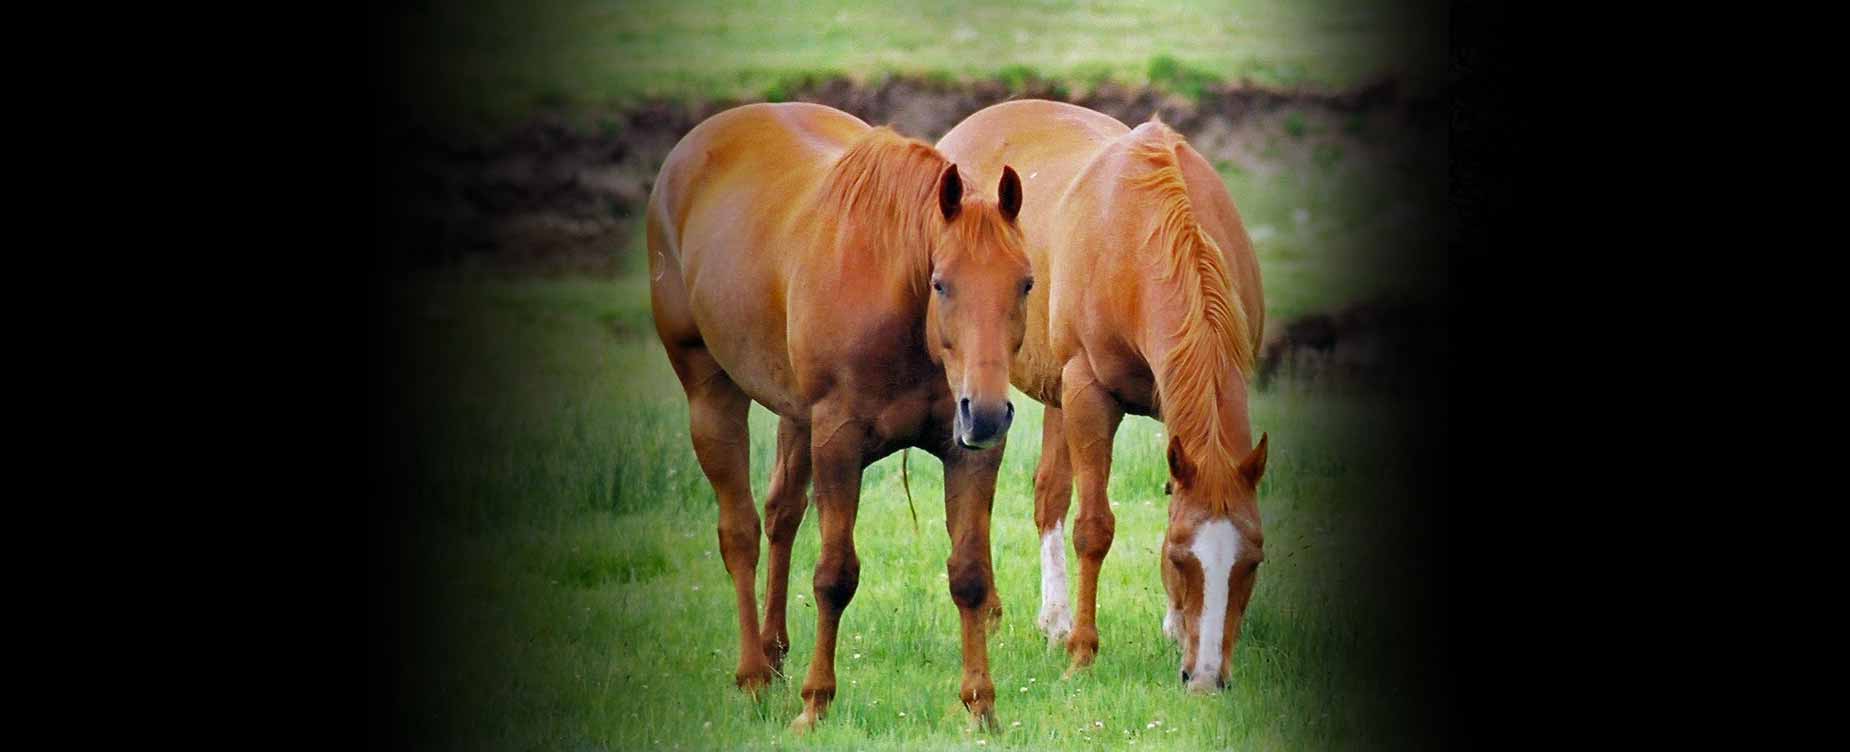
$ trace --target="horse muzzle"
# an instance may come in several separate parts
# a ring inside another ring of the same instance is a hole
[[[1181,681],[1187,691],[1197,694],[1212,694],[1224,690],[1226,686],[1226,682],[1218,676],[1218,671],[1210,682],[1204,675],[1201,681],[1195,681],[1190,671],[1185,669],[1180,672]]]
[[[989,449],[1002,441],[1011,425],[1014,414],[1013,404],[1005,400],[985,405],[975,404],[967,397],[960,400],[954,426],[954,435],[961,448],[973,450]]]

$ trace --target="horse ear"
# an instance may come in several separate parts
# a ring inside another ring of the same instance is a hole
[[[1168,460],[1172,477],[1176,487],[1185,488],[1190,485],[1195,473],[1195,466],[1186,456],[1180,438],[1172,435],[1168,450]]]
[[[961,210],[963,191],[962,183],[955,163],[946,166],[940,181],[939,200],[941,212],[947,221],[954,219]]]
[[[1240,463],[1239,470],[1240,475],[1249,486],[1256,489],[1260,479],[1264,472],[1267,459],[1267,446],[1268,434],[1262,433],[1261,440],[1249,455]]]
[[[1009,166],[1005,165],[998,189],[998,193],[1001,211],[1006,219],[1011,222],[1015,220],[1020,210],[1022,201],[1022,187],[1018,174]]]

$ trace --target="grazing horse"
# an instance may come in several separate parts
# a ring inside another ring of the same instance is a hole
[[[947,133],[937,147],[977,179],[997,173],[1005,161],[1019,169],[1030,189],[1020,217],[1033,269],[1045,283],[1029,298],[1027,335],[1010,369],[1014,385],[1047,406],[1035,486],[1035,518],[1042,537],[1042,606],[1037,624],[1054,640],[1065,636],[1074,671],[1090,665],[1097,653],[1097,579],[1116,527],[1106,494],[1115,431],[1126,413],[1156,417],[1166,425],[1172,500],[1160,567],[1170,606],[1162,631],[1182,645],[1181,681],[1193,691],[1223,687],[1264,546],[1256,491],[1267,457],[1265,437],[1251,445],[1246,388],[1264,319],[1258,264],[1233,203],[1213,167],[1175,132],[1154,119],[1134,129],[1091,109],[1047,101],[1021,100],[996,105],[973,114]],[[1081,507],[1073,526],[1073,545],[1080,567],[1076,624],[1068,606],[1063,526],[1076,477]]]
[[[806,488],[813,476],[822,546],[813,581],[818,620],[816,651],[801,691],[806,706],[792,728],[806,731],[822,718],[836,691],[834,658],[840,619],[857,589],[859,566],[853,534],[864,467],[904,446],[925,449],[944,463],[947,524],[954,546],[948,564],[949,589],[962,617],[963,701],[975,717],[993,725],[994,688],[987,667],[986,631],[1000,616],[991,563],[989,527],[997,471],[1014,408],[1008,401],[1008,363],[1022,340],[1030,267],[1015,220],[1023,194],[1014,171],[1000,171],[996,198],[967,193],[957,167],[928,145],[825,106],[792,103],[743,106],[717,114],[694,128],[669,153],[652,191],[646,221],[653,313],[659,337],[688,398],[693,449],[719,500],[719,547],[736,592],[740,639],[737,685],[753,694],[768,683],[789,649],[785,613],[791,546],[807,507]],[[780,415],[776,460],[765,508],[770,554],[764,626],[758,629],[754,588],[761,527],[749,487],[747,413],[752,400]]]

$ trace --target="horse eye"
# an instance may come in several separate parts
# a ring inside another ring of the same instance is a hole
[[[1034,286],[1034,282],[1032,279],[1028,279],[1023,283],[1022,294],[1025,295],[1029,293]]]
[[[937,293],[942,294],[944,293],[944,288],[942,282],[938,280],[934,280],[932,283],[933,288]]]

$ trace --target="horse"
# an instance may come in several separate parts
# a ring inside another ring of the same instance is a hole
[[[966,191],[958,167],[927,144],[828,107],[802,103],[748,105],[718,113],[693,128],[668,154],[651,191],[646,223],[653,316],[659,338],[687,396],[693,449],[719,503],[717,539],[735,590],[740,642],[736,684],[752,696],[769,683],[789,649],[785,613],[791,546],[808,505],[806,486],[813,480],[822,546],[812,581],[818,615],[816,650],[801,691],[805,707],[791,728],[805,732],[822,719],[836,692],[834,660],[839,624],[858,587],[859,564],[853,534],[864,467],[902,448],[919,447],[944,462],[947,525],[954,547],[947,564],[950,594],[961,615],[964,672],[960,695],[975,720],[994,726],[994,693],[984,640],[1000,619],[990,554],[990,516],[999,464],[1015,408],[1008,400],[1008,364],[1022,340],[1031,270],[1016,221],[1023,195],[1015,172],[1002,169],[994,197]],[[770,551],[764,624],[758,628],[754,589],[761,527],[749,484],[747,414],[753,400],[779,415],[776,460],[764,509]]]
[[[1020,216],[1032,268],[1046,282],[1030,296],[1026,339],[1010,368],[1012,384],[1047,407],[1035,484],[1035,519],[1041,535],[1042,602],[1036,625],[1052,640],[1065,639],[1072,674],[1093,664],[1099,648],[1096,618],[1098,575],[1116,530],[1106,493],[1115,432],[1125,414],[1152,416],[1166,424],[1171,498],[1160,567],[1169,605],[1162,632],[1181,646],[1180,680],[1192,692],[1222,689],[1230,675],[1232,654],[1264,554],[1257,490],[1267,459],[1267,436],[1251,443],[1246,389],[1264,323],[1259,267],[1233,201],[1213,168],[1181,136],[1155,118],[1133,129],[1102,113],[1055,101],[1017,100],[992,106],[967,117],[940,140],[937,148],[979,180],[1009,164],[1022,173],[1030,189]],[[1080,565],[1076,622],[1069,604],[1063,527],[1076,478],[1081,502],[1071,538]]]

